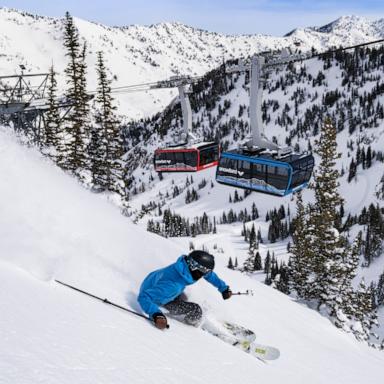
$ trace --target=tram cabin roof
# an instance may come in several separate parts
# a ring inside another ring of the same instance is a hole
[[[291,163],[297,160],[304,158],[311,154],[307,153],[302,154],[298,153],[291,153],[287,155],[280,157],[276,156],[278,155],[276,151],[264,150],[255,150],[237,149],[226,151],[221,155],[232,154],[242,158],[261,159],[278,162]]]

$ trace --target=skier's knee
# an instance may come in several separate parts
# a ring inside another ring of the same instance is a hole
[[[201,307],[197,304],[193,303],[190,303],[191,307],[191,309],[185,319],[185,320],[188,324],[197,326],[200,322],[202,318],[202,314],[203,314]]]

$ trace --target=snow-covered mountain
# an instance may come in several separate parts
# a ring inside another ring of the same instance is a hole
[[[322,384],[333,382],[340,384],[364,383],[374,384],[380,381],[384,359],[384,354],[358,342],[333,326],[326,318],[257,281],[225,267],[229,254],[216,250],[217,273],[236,290],[254,289],[254,296],[242,296],[223,301],[217,291],[203,281],[188,289],[189,298],[203,305],[210,316],[234,321],[255,330],[259,342],[278,346],[281,351],[280,359],[268,365],[198,329],[173,321],[169,330],[159,331],[144,320],[118,310],[56,284],[52,279],[60,279],[138,311],[136,297],[140,282],[148,272],[172,262],[181,253],[186,251],[185,246],[174,239],[167,239],[148,233],[123,216],[99,195],[92,195],[71,178],[56,168],[33,149],[22,148],[10,132],[0,128],[0,173],[5,181],[0,189],[0,276],[2,287],[0,291],[0,360],[1,382],[22,384],[40,382],[63,384],[76,382],[143,383],[240,383],[249,384],[259,381],[274,384],[308,382]]]
[[[382,36],[384,25],[384,19],[379,19],[371,22],[367,21],[367,19],[356,16],[344,16],[324,26],[317,28],[313,29],[323,33],[332,33],[340,37],[345,38],[348,34],[352,40],[358,38],[363,39],[367,36]]]
[[[97,367],[100,381],[120,382],[122,376],[131,378],[132,382],[151,381],[151,372],[143,373],[147,362],[156,369],[157,382],[217,382],[254,382],[254,378],[279,383],[289,375],[289,382],[377,383],[383,357],[332,326],[328,320],[260,283],[266,278],[262,272],[247,276],[225,268],[229,257],[237,258],[240,264],[247,258],[248,244],[241,233],[244,227],[242,219],[222,223],[223,214],[240,217],[255,204],[259,215],[245,224],[248,229],[254,224],[264,238],[259,250],[264,261],[268,252],[273,253],[279,262],[288,260],[287,239],[268,240],[270,221],[264,220],[270,211],[283,205],[290,219],[296,204],[291,196],[280,198],[259,194],[244,195],[243,191],[216,184],[213,168],[191,175],[164,175],[162,180],[154,173],[151,160],[153,149],[171,138],[181,125],[180,106],[168,103],[176,95],[172,89],[124,95],[116,95],[120,113],[128,118],[149,117],[131,125],[128,131],[129,153],[134,180],[129,212],[137,225],[120,215],[105,195],[92,195],[55,169],[32,150],[19,147],[11,134],[0,131],[0,172],[7,184],[0,189],[0,273],[6,289],[14,293],[11,297],[2,296],[5,316],[0,317],[1,331],[8,343],[1,353],[0,371],[7,371],[6,382],[29,382],[50,377],[55,382],[79,381],[92,382]],[[196,29],[177,23],[166,23],[150,26],[108,27],[75,18],[81,37],[88,45],[89,90],[96,89],[94,67],[97,50],[106,52],[110,74],[115,77],[113,87],[159,80],[175,74],[206,75],[191,95],[194,129],[199,137],[220,139],[224,145],[232,147],[243,141],[248,132],[248,89],[245,75],[226,76],[215,70],[223,61],[300,42],[303,50],[313,47],[320,51],[332,46],[350,45],[384,38],[384,20],[370,21],[349,15],[322,27],[296,29],[283,38],[260,35],[227,36]],[[267,135],[302,150],[314,145],[324,115],[330,115],[338,128],[340,191],[345,200],[344,224],[371,204],[383,207],[384,175],[384,102],[383,49],[363,54],[355,61],[347,54],[332,58],[315,58],[289,68],[279,68],[269,74],[264,93],[264,117]],[[255,329],[262,342],[279,345],[283,353],[276,370],[257,366],[257,374],[247,368],[251,361],[216,340],[176,323],[171,325],[176,337],[170,341],[163,333],[152,330],[149,343],[143,341],[149,331],[147,325],[121,314],[105,314],[106,309],[62,290],[51,282],[52,278],[61,278],[138,310],[135,298],[141,278],[150,270],[173,260],[178,254],[187,250],[191,243],[200,248],[205,247],[216,254],[220,273],[238,289],[253,288],[256,293],[255,298],[223,303],[203,285],[191,290],[191,297],[219,315]],[[60,89],[64,90],[63,20],[37,16],[2,8],[0,12],[0,74],[18,73],[18,64],[24,64],[29,72],[45,72],[53,61],[60,74]],[[216,219],[217,232],[165,239],[145,232],[150,223],[161,223],[167,209],[190,223],[206,214],[212,225]],[[384,255],[380,255],[367,268],[362,257],[356,284],[364,276],[367,282],[376,282],[384,270]],[[368,148],[375,154],[369,167],[359,163],[354,177],[348,181],[351,160],[367,154]],[[201,344],[207,347],[204,355],[208,372],[196,378]],[[366,224],[351,221],[350,241],[360,229],[366,233]],[[38,349],[34,341],[43,330],[49,329]],[[187,194],[194,188],[199,198],[186,204]],[[102,354],[92,344],[101,332]],[[30,305],[30,292],[37,297],[37,310]],[[80,330],[75,331],[67,312],[74,316]],[[77,341],[82,346],[69,358],[67,352],[75,349]],[[380,321],[384,324],[384,307],[379,307]],[[58,368],[66,372],[65,378],[57,378]],[[87,312],[99,321],[90,325]],[[313,194],[305,190],[304,199],[310,201]],[[384,326],[378,332],[381,340],[384,336]],[[69,370],[72,365],[84,374]],[[138,346],[126,351],[126,344]],[[102,355],[106,365],[99,366]],[[113,346],[108,343],[110,335],[114,341]],[[295,357],[289,353],[293,344]],[[137,363],[132,370],[131,360]]]
[[[334,47],[347,46],[368,41],[382,38],[384,29],[384,19],[380,19],[373,21],[368,21],[366,18],[352,15],[350,16],[343,16],[325,26],[317,27],[302,28],[296,29],[287,34],[286,36],[294,37],[299,41],[303,43],[310,44],[311,41],[315,41],[320,45],[322,40],[328,46],[336,46]],[[314,45],[317,50],[321,47]]]
[[[298,29],[284,37],[276,37],[258,34],[252,35],[230,36],[197,29],[178,23],[163,23],[147,26],[110,27],[75,18],[75,23],[79,30],[82,40],[87,43],[88,51],[89,92],[96,89],[95,61],[97,51],[104,51],[110,73],[115,79],[113,86],[123,86],[161,80],[177,74],[188,75],[201,75],[219,66],[223,61],[240,57],[247,57],[257,52],[280,49],[287,46],[293,47],[294,42],[300,42],[302,51],[313,47],[320,51],[332,46],[349,45],[378,39],[384,37],[383,19],[372,22],[360,17],[348,16],[339,19],[325,27]],[[59,84],[61,91],[66,87],[63,72],[67,62],[63,51],[63,20],[35,15],[0,7],[0,73],[4,75],[18,73],[20,63],[26,66],[26,72],[47,72],[53,62],[59,75]],[[120,113],[131,118],[138,118],[151,115],[164,109],[176,94],[175,90],[158,90],[153,92],[138,93],[126,95],[117,95]]]

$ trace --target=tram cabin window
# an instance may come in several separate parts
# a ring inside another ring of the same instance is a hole
[[[266,165],[257,163],[254,163],[253,166],[253,177],[260,180],[264,180],[265,182],[266,176]]]
[[[267,168],[267,183],[280,190],[283,190],[287,188],[288,180],[289,176],[288,175],[288,168],[279,166],[274,166],[268,165]]]
[[[237,160],[229,158],[221,158],[218,168],[218,172],[217,170],[219,176],[230,177],[228,178],[236,179],[237,175]]]
[[[181,165],[185,164],[184,153],[185,152],[174,152],[175,160],[175,164],[177,165]]]
[[[169,166],[174,164],[174,159],[175,161],[174,154],[171,152],[158,152],[156,153],[155,164],[158,166]]]
[[[195,151],[189,151],[184,153],[185,159],[185,164],[188,166],[195,167],[197,164],[197,152]]]
[[[167,157],[165,152],[157,152],[155,155],[155,160],[160,163],[162,161],[168,160],[167,159]]]
[[[201,149],[200,152],[200,166],[204,165],[209,164],[218,160],[219,155],[218,150],[218,146],[216,145],[209,148]]]
[[[242,160],[238,162],[238,178],[249,180],[252,178],[251,169],[252,171],[252,164],[251,162]]]
[[[308,157],[303,159],[302,159],[292,164],[294,169],[291,188],[294,188],[309,181],[310,177],[311,177],[312,171],[314,164],[313,158],[312,157]]]

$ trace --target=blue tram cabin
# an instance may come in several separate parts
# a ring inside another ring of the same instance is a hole
[[[219,162],[216,172],[216,181],[222,184],[238,187],[279,196],[284,196],[306,187],[311,177],[314,165],[314,157],[310,154],[299,154],[291,153],[283,157],[277,157],[275,152],[259,150],[260,151],[251,152],[241,149],[222,153]]]

